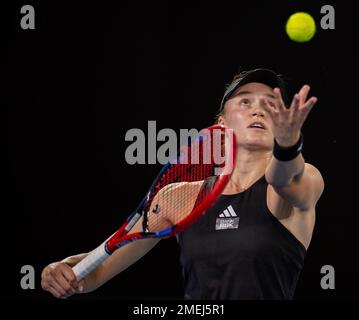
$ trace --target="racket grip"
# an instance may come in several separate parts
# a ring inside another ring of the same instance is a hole
[[[96,268],[106,259],[110,256],[105,249],[105,242],[98,247],[92,251],[82,260],[72,268],[72,269],[75,274],[78,281],[79,281],[85,277],[92,271]]]

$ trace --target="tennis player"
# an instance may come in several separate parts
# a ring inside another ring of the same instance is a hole
[[[218,200],[199,221],[178,235],[177,239],[181,249],[180,260],[183,271],[185,299],[293,299],[296,287],[311,240],[315,222],[316,205],[324,189],[323,179],[318,169],[305,161],[302,154],[303,142],[302,125],[318,99],[314,97],[308,98],[310,89],[308,85],[304,85],[288,105],[286,87],[282,77],[267,69],[255,69],[238,74],[227,88],[221,103],[217,118],[217,122],[233,129],[237,137],[237,165],[229,183]],[[73,294],[92,291],[134,263],[158,243],[159,239],[146,239],[129,244],[116,251],[96,269],[81,281],[77,281],[71,267],[83,259],[87,254],[80,254],[66,258],[62,261],[51,263],[42,271],[42,287],[58,298],[66,298]],[[200,188],[211,188],[213,179],[206,179]]]

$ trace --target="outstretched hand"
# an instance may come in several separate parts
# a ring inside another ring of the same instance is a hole
[[[302,126],[309,113],[317,101],[317,97],[312,97],[307,100],[307,97],[310,90],[309,85],[304,85],[299,92],[295,94],[289,108],[286,107],[282,97],[280,89],[276,88],[273,90],[275,98],[274,102],[264,97],[264,107],[269,115],[269,121],[271,122],[273,135],[279,145],[283,147],[289,147],[295,145],[299,139]]]

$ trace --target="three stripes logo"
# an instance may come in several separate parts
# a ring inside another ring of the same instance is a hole
[[[224,212],[219,215],[220,218],[229,217],[237,217],[237,215],[234,210],[232,206],[230,205],[223,211]]]
[[[217,230],[238,229],[239,227],[239,222],[240,218],[234,210],[232,206],[233,205],[229,205],[219,216],[216,220],[216,225],[215,230]]]

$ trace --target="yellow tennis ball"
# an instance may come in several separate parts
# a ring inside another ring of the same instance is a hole
[[[288,19],[286,25],[286,31],[290,39],[297,42],[306,42],[312,39],[316,31],[316,26],[315,21],[311,15],[305,12],[298,12],[291,15]]]

